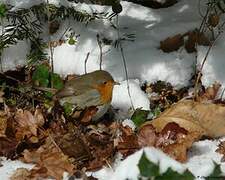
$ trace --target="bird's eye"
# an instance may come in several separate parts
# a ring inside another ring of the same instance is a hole
[[[107,81],[104,81],[103,84],[107,84]]]

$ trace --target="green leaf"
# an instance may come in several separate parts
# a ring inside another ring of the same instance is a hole
[[[71,115],[73,111],[73,105],[69,103],[68,104],[67,102],[63,104],[63,106],[64,112],[67,117]]]
[[[216,179],[217,180],[221,180],[225,179],[224,175],[223,177],[222,174],[222,172],[219,164],[218,164],[214,162],[215,167],[214,168],[213,172],[207,177],[204,178],[207,180],[212,180]]]
[[[141,158],[139,161],[138,165],[140,173],[141,176],[145,177],[152,178],[155,180],[194,180],[195,178],[195,177],[190,171],[186,170],[183,174],[179,174],[179,173],[175,171],[170,168],[168,168],[166,172],[160,175],[159,169],[159,165],[157,163],[157,165],[148,160],[144,151]]]
[[[192,173],[189,173],[191,172],[187,170],[182,174],[181,174],[175,171],[170,168],[168,168],[167,171],[160,176],[155,177],[155,180],[173,180],[177,179],[182,180],[194,180],[195,178]]]
[[[49,68],[45,65],[41,65],[37,66],[32,76],[33,83],[37,86],[46,87],[48,87],[49,83]]]
[[[148,177],[153,177],[158,176],[160,175],[159,170],[159,169],[158,165],[156,165],[150,161],[148,159],[146,156],[145,152],[144,151],[139,161],[138,165],[140,173],[141,176]]]
[[[77,41],[73,38],[75,37],[70,37],[69,42],[68,40],[69,45],[74,45]]]
[[[5,4],[0,4],[0,18],[4,18],[6,15],[7,9]]]
[[[51,80],[53,85],[53,89],[54,88],[58,90],[63,88],[63,82],[61,78],[58,74],[54,73],[51,73],[50,76],[51,76]]]
[[[140,127],[146,120],[149,113],[149,111],[145,110],[143,110],[139,108],[140,109],[136,109],[136,110],[132,116],[131,119],[137,127]]]

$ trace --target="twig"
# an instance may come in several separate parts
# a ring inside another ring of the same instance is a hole
[[[21,82],[19,80],[14,78],[14,77],[9,76],[1,72],[0,73],[2,75],[8,79],[10,79],[19,83]]]
[[[96,38],[97,36],[97,40],[100,52],[100,70],[102,70],[102,60],[103,62],[102,56],[103,52],[102,54],[102,42],[100,41],[99,34],[97,34]]]
[[[90,53],[91,52],[88,52],[85,59],[85,74],[87,74],[87,63]]]
[[[54,54],[54,48],[51,43],[49,43],[50,57],[51,71],[53,74],[54,72],[54,62],[53,58]],[[51,42],[51,36],[49,31],[50,25],[50,15],[49,4],[49,0],[47,0],[47,15],[48,29],[48,41]],[[52,79],[51,80],[51,87],[54,87]]]
[[[198,84],[200,80],[203,68],[209,54],[213,46],[218,38],[221,34],[222,33],[218,33],[218,34],[215,39],[210,45],[202,62],[200,68],[195,82],[194,91],[194,99],[197,99],[198,97]]]
[[[131,96],[129,83],[128,76],[128,72],[127,68],[126,61],[122,45],[122,42],[119,43],[121,53],[124,66],[125,73],[127,84],[127,88],[130,101],[133,112],[135,110]],[[120,33],[118,28],[119,26],[118,13],[116,16],[116,22],[117,30],[118,40],[120,37]]]
[[[18,89],[10,86],[4,85],[0,85],[1,88],[7,88],[11,90],[12,91],[17,92],[23,96],[30,99],[35,100],[42,103],[45,102],[45,101],[35,97],[32,95],[28,95],[30,94],[26,92],[26,93],[21,91],[21,90]]]

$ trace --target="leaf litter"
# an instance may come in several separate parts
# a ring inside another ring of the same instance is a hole
[[[13,83],[17,79],[5,79],[5,88],[1,91],[0,112],[0,155],[12,159],[19,159],[27,163],[33,163],[34,167],[30,170],[22,168],[18,169],[12,176],[11,179],[26,179],[49,178],[62,179],[64,172],[68,172],[71,177],[76,177],[78,174],[86,178],[85,171],[95,171],[105,166],[111,166],[117,153],[122,153],[123,159],[143,147],[149,146],[153,146],[163,151],[173,158],[184,163],[187,159],[187,152],[194,142],[206,136],[212,138],[225,135],[225,109],[223,100],[217,98],[217,94],[220,88],[220,84],[216,83],[211,87],[202,90],[196,100],[186,98],[189,87],[178,90],[174,89],[170,84],[163,82],[157,82],[150,85],[144,85],[142,88],[149,96],[152,111],[149,112],[138,109],[131,118],[136,125],[136,129],[134,130],[128,126],[124,126],[118,121],[110,116],[106,116],[97,122],[92,122],[91,118],[95,113],[96,109],[94,107],[82,113],[66,109],[71,113],[66,114],[65,109],[51,102],[51,100],[41,88],[33,88],[32,82],[34,82],[38,85],[43,84],[48,90],[50,83],[43,78],[43,73],[29,70],[28,77],[19,79],[21,85],[15,84],[11,87]],[[41,66],[39,71],[43,71],[47,74],[45,78],[50,78],[48,70],[45,66]],[[222,143],[217,151],[224,154],[224,146]],[[62,80],[57,79],[55,83],[59,82],[61,87]],[[35,72],[35,77],[32,81],[32,73]],[[58,87],[56,83],[54,87]]]

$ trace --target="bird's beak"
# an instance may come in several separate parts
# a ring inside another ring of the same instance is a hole
[[[119,82],[115,82],[114,80],[113,84],[116,85],[120,85],[120,83]]]

